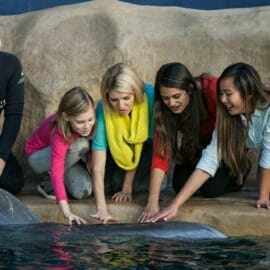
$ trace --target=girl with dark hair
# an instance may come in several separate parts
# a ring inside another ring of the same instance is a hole
[[[184,186],[177,195],[170,205],[150,219],[149,222],[155,222],[161,219],[167,220],[175,216],[180,206],[196,192],[209,178],[215,174],[221,160],[229,167],[232,175],[236,176],[248,169],[247,149],[252,148],[260,150],[259,167],[259,183],[260,181],[259,196],[255,206],[270,209],[270,143],[270,100],[269,91],[263,83],[257,71],[252,66],[245,63],[237,63],[231,65],[224,70],[218,80],[217,93],[218,97],[217,102],[217,118],[216,129],[213,134],[211,142],[203,152],[202,156],[195,169]],[[223,179],[218,180],[223,181]]]
[[[186,66],[178,62],[174,62],[163,65],[157,73],[155,84],[155,101],[154,114],[155,128],[154,151],[150,184],[150,190],[147,204],[138,221],[145,222],[160,210],[158,202],[162,182],[165,175],[169,168],[169,163],[175,163],[172,179],[172,185],[175,192],[179,192],[182,188],[193,171],[202,154],[202,150],[209,144],[215,126],[216,114],[216,86],[217,78],[206,73],[194,78]],[[222,164],[216,172],[212,176],[210,180],[201,187],[200,191],[200,195],[207,197],[215,197],[219,196],[225,192],[235,189],[237,177],[229,175],[229,168]],[[239,190],[241,186],[237,186]]]

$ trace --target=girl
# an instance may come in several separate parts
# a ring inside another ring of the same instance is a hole
[[[237,175],[246,170],[248,166],[247,155],[247,148],[254,148],[260,150],[259,168],[260,182],[260,186],[259,197],[256,204],[258,208],[262,207],[270,209],[270,203],[269,199],[270,191],[270,120],[269,91],[261,81],[260,77],[256,70],[251,66],[245,63],[237,63],[231,65],[224,70],[218,81],[217,94],[218,94],[217,105],[217,125],[210,144],[203,152],[202,156],[195,169],[185,185],[167,208],[157,214],[148,221],[155,222],[161,219],[166,220],[174,217],[177,213],[179,207],[211,177],[215,174],[221,159],[229,167],[233,175]]]
[[[66,187],[70,195],[77,199],[82,199],[91,195],[92,189],[91,178],[83,161],[89,151],[89,141],[95,129],[95,119],[94,102],[90,95],[83,89],[79,87],[74,87],[63,96],[60,102],[57,112],[53,114],[43,121],[37,129],[28,140],[26,144],[25,149],[31,168],[37,173],[41,174],[49,171],[52,185],[56,196],[56,199],[63,214],[68,220],[71,225],[73,223],[82,224],[86,221],[74,214],[70,209],[67,200]],[[41,183],[38,188],[43,195],[50,196],[46,192],[46,186]]]
[[[139,218],[139,222],[145,222],[159,211],[159,196],[161,184],[165,174],[168,170],[170,161],[175,163],[172,179],[172,185],[175,192],[179,192],[182,188],[194,169],[201,155],[203,148],[207,146],[211,139],[212,132],[215,126],[216,112],[216,86],[217,78],[208,74],[203,74],[198,77],[193,77],[185,65],[176,62],[163,65],[157,73],[155,85],[155,130],[154,151],[151,176],[149,197],[147,205]],[[201,187],[200,194],[206,197],[216,197],[235,188],[237,178],[229,176],[229,169],[225,166],[221,166],[210,180]]]
[[[97,131],[93,141],[92,150],[92,169],[93,185],[97,206],[97,213],[91,216],[106,223],[109,221],[116,221],[117,219],[111,216],[108,212],[105,200],[104,187],[105,186],[106,193],[113,193],[112,199],[118,202],[132,201],[132,192],[144,191],[148,188],[152,151],[152,143],[147,139],[152,138],[153,130],[152,112],[154,95],[152,86],[144,83],[133,68],[123,63],[118,63],[107,70],[102,79],[101,88],[102,101],[97,104]],[[107,156],[107,147],[110,149]]]

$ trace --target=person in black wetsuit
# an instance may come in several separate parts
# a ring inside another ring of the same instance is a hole
[[[2,129],[0,137],[0,188],[4,189],[15,195],[21,191],[24,185],[24,178],[22,170],[17,160],[11,151],[12,148],[18,134],[20,127],[23,113],[24,99],[24,76],[21,64],[18,58],[14,55],[0,51],[0,115],[4,110],[4,120],[1,126]]]

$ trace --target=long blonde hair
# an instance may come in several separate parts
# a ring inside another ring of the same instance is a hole
[[[269,105],[269,91],[263,83],[257,71],[252,66],[245,63],[236,63],[227,67],[222,73],[218,80],[217,93],[217,137],[219,158],[224,161],[226,165],[230,168],[233,175],[237,175],[241,172],[244,172],[247,168],[247,159],[246,142],[248,135],[248,131],[252,115],[256,108],[262,110],[266,109]],[[247,127],[242,123],[240,115],[231,116],[222,103],[220,99],[220,84],[222,80],[228,78],[232,78],[234,85],[239,92],[241,97],[245,104],[245,110],[244,114],[247,119]]]
[[[55,120],[51,122],[52,126],[52,132],[54,132],[56,127],[59,127],[66,141],[72,141],[72,130],[70,125],[68,121],[63,118],[63,113],[70,117],[74,117],[87,111],[91,106],[95,112],[94,106],[94,102],[92,98],[85,89],[78,86],[67,91],[62,98],[59,104],[57,112],[57,116]],[[93,135],[96,128],[96,121],[89,136],[89,140]]]
[[[128,65],[123,63],[117,63],[106,71],[102,79],[101,86],[101,90],[100,88],[103,103],[106,110],[111,111],[111,106],[108,99],[108,92],[115,91],[134,94],[136,103],[143,103],[144,89],[144,84],[142,80],[135,70],[135,69]]]

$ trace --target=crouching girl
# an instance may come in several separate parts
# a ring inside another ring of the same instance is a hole
[[[37,173],[41,175],[49,171],[52,188],[50,182],[41,182],[38,186],[38,191],[49,199],[56,199],[63,214],[69,221],[70,224],[75,223],[80,224],[87,223],[83,219],[73,213],[69,207],[66,189],[73,198],[82,199],[91,195],[92,191],[92,185],[91,178],[85,164],[90,149],[89,142],[95,129],[95,116],[94,103],[92,97],[83,89],[79,87],[75,87],[65,93],[59,104],[57,112],[51,115],[43,121],[28,140],[25,147],[25,151],[28,156],[28,160],[31,168]]]

